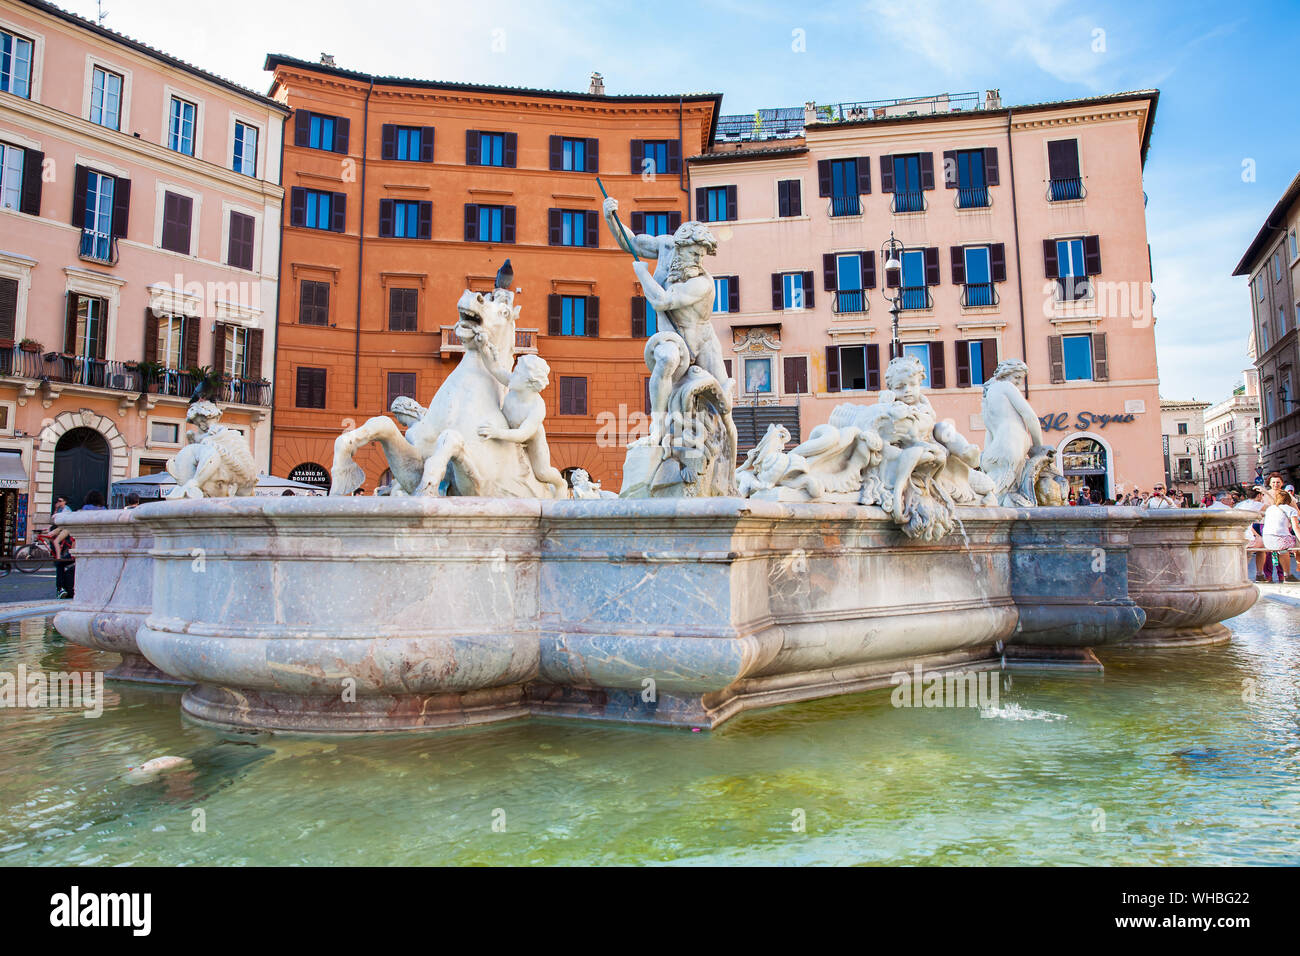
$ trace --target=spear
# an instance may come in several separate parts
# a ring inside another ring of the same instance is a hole
[[[619,238],[622,239],[626,236],[616,210],[614,210],[613,215],[615,223],[619,228]],[[626,248],[634,257],[637,262],[641,261],[639,256],[636,252],[633,244],[630,242]],[[598,175],[596,181],[604,197],[608,200],[609,196]]]

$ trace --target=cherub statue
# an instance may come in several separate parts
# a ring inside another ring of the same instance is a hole
[[[487,339],[482,342],[486,368],[508,390],[500,409],[509,427],[504,429],[489,421],[478,425],[477,432],[480,438],[517,442],[523,446],[536,479],[556,488],[558,496],[567,496],[568,485],[559,470],[551,466],[549,448],[544,428],[545,402],[540,393],[549,383],[549,364],[535,354],[520,355],[512,372],[501,364],[495,346]]]
[[[600,482],[593,482],[585,469],[575,468],[571,476],[572,498],[580,500],[601,499],[615,499],[619,497],[615,492],[602,490]]]
[[[772,423],[756,446],[749,451],[736,473],[738,493],[741,497],[751,497],[755,492],[773,489],[778,485],[804,492],[810,500],[819,497],[822,491],[820,483],[808,473],[808,462],[796,451],[786,452],[784,447],[791,439],[788,429],[777,423]]]
[[[1028,371],[1025,363],[1017,359],[1006,359],[999,363],[992,377],[984,384],[981,410],[988,437],[981,461],[982,468],[992,481],[998,503],[1009,508],[1056,504],[1069,494],[1059,487],[1065,482],[1054,464],[1055,450],[1045,446],[1040,421],[1022,393]]]
[[[167,466],[167,470],[177,482],[177,486],[167,494],[167,498],[185,498],[248,496],[253,495],[257,482],[256,466],[245,437],[235,430],[218,424],[222,414],[220,407],[207,400],[199,400],[190,405],[186,417],[187,422],[196,425],[195,429],[186,433],[187,444]]]

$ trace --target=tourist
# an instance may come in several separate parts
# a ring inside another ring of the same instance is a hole
[[[1284,480],[1280,473],[1276,471],[1270,474],[1267,484],[1267,497],[1265,503],[1266,505],[1273,502],[1277,494],[1283,490]]]
[[[85,495],[85,502],[82,507],[81,511],[89,511],[106,510],[105,501],[103,493],[98,490],[92,490]]]
[[[1087,486],[1082,486],[1078,495],[1078,504],[1081,506],[1086,506],[1092,504],[1090,490]]]
[[[1271,558],[1264,549],[1262,537],[1262,514],[1266,507],[1264,488],[1257,485],[1251,488],[1248,498],[1236,505],[1235,509],[1254,513],[1256,517],[1261,519],[1254,522],[1247,531],[1248,545],[1248,552],[1253,552],[1254,558],[1256,580],[1262,582],[1270,579],[1266,571],[1266,562],[1271,562]]]
[[[1216,498],[1211,499],[1211,503],[1205,506],[1205,510],[1212,510],[1221,511],[1232,510],[1230,496],[1227,492],[1223,492]]]
[[[291,489],[285,489],[280,496],[295,496],[295,492]]]
[[[1179,507],[1174,501],[1165,495],[1165,489],[1163,485],[1155,485],[1152,493],[1144,502],[1142,506],[1147,509],[1171,509]]]
[[[69,536],[69,532],[63,528],[58,528],[51,541],[55,558],[61,557],[64,544]],[[65,512],[72,513],[65,496],[56,496],[51,515],[51,525],[56,516]]]
[[[125,509],[130,510],[136,508],[141,504],[141,500],[139,494],[135,492],[130,492],[125,499]]]
[[[1296,582],[1295,571],[1296,557],[1293,552],[1297,545],[1297,537],[1300,533],[1300,514],[1293,506],[1294,498],[1284,489],[1279,489],[1274,497],[1274,502],[1264,511],[1263,532],[1264,548],[1273,555],[1274,560],[1278,563],[1280,581]]]

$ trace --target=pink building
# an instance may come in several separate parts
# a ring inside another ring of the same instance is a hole
[[[208,376],[225,410],[224,423],[247,432],[260,465],[268,463],[280,214],[279,158],[285,106],[44,2],[0,0],[0,436],[0,466],[5,554],[35,526],[48,524],[53,495],[67,495],[75,509],[93,489],[108,496],[111,481],[160,471],[184,443],[186,403],[201,376]]]
[[[1158,95],[1154,90],[1011,108],[990,93],[761,112],[758,117],[722,117],[713,149],[689,160],[696,218],[714,222],[721,244],[710,268],[718,278],[715,324],[734,369],[742,447],[752,444],[770,421],[782,421],[804,437],[842,401],[872,402],[880,389],[892,339],[891,299],[897,302],[900,347],[926,365],[932,404],[981,445],[980,387],[1002,358],[1022,358],[1029,366],[1029,396],[1075,490],[1087,485],[1094,501],[1162,481],[1161,428],[1142,174]],[[888,284],[881,250],[892,234],[902,245],[898,285]]]

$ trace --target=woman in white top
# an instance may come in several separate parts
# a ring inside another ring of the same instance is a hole
[[[1293,505],[1291,494],[1279,488],[1274,494],[1274,503],[1265,510],[1263,524],[1263,540],[1265,548],[1274,554],[1283,573],[1282,580],[1290,582],[1298,580],[1293,574],[1287,573],[1288,565],[1293,565],[1295,561],[1294,554],[1288,562],[1287,557],[1297,546],[1297,537],[1300,533],[1300,514]]]

